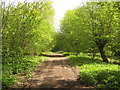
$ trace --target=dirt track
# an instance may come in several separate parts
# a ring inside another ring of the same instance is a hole
[[[79,90],[77,89],[81,88],[86,88],[88,87],[84,87],[80,85],[79,84],[77,81],[77,79],[79,75],[79,69],[73,67],[72,65],[66,57],[48,57],[48,58],[42,65],[38,65],[34,71],[33,73],[33,77],[27,80],[26,84],[23,84],[21,87],[21,85],[17,87],[24,88],[66,88]],[[55,55],[58,55],[54,53],[53,55],[57,56]]]
[[[76,70],[74,67],[73,68],[71,64],[66,57],[49,57],[43,64],[42,66],[38,66],[35,71],[33,75],[34,77],[31,79],[30,79],[29,83],[30,81],[29,85],[25,86],[28,88],[69,88],[73,87],[73,84],[75,87],[76,81],[77,77],[78,78],[79,73],[78,71],[80,70]]]

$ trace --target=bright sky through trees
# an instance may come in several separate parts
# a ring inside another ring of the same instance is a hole
[[[53,7],[55,11],[55,28],[58,29],[59,29],[60,21],[59,23],[60,19],[62,19],[64,17],[64,13],[68,10],[72,9],[80,5],[84,5],[82,4],[86,2],[86,1],[90,1],[88,0],[51,0],[53,3]],[[8,3],[12,3],[17,4],[17,2],[21,2],[28,1],[29,2],[36,1],[38,0],[2,0]]]
[[[59,29],[59,24],[60,26],[59,20],[63,18],[64,16],[64,12],[65,14],[66,10],[69,10],[74,8],[80,5],[81,5],[87,1],[89,0],[52,0],[53,2],[53,7],[55,11],[55,28],[58,29]],[[82,4],[82,2],[83,2],[83,3]]]

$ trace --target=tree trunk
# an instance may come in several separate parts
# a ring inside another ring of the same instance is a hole
[[[103,60],[103,62],[108,62],[107,56],[105,54],[104,47],[100,46],[101,47],[98,47],[102,58]]]
[[[95,59],[96,53],[92,53],[92,59]]]

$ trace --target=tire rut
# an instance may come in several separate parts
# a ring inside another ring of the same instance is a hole
[[[41,73],[37,73],[36,71],[37,76],[36,74],[35,78],[36,82],[32,83],[30,86],[30,88],[34,88],[38,88],[40,84],[41,85],[43,83],[49,83],[45,81],[50,81],[49,78],[52,73],[51,74],[52,66],[52,61],[48,62],[50,61],[46,61],[46,62],[43,63],[47,63],[46,66],[43,66],[43,70],[42,68]],[[36,86],[37,86],[38,87],[36,87]]]
[[[63,61],[63,65],[64,75],[67,81],[68,80],[72,80],[70,81],[75,80],[77,79],[75,78],[77,78],[75,73],[74,72],[72,68],[73,67],[68,64],[68,60],[65,61]]]
[[[28,83],[30,83],[28,85],[24,85],[24,88],[28,88],[32,87],[32,84],[37,82],[34,81],[36,81],[38,76],[39,77],[41,77],[42,73],[44,73],[44,69],[48,66],[49,62],[48,64],[46,60],[42,65],[38,65],[34,71],[32,75],[33,77],[28,79],[27,82]],[[40,78],[38,78],[38,79],[39,79]]]

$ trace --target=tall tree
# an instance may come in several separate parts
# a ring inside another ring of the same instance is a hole
[[[93,48],[92,52],[93,51],[94,51],[97,46],[98,48],[98,49],[104,62],[108,62],[107,56],[105,54],[105,47],[112,41],[114,41],[118,34],[119,28],[118,21],[119,23],[119,11],[118,13],[119,7],[117,2],[88,2],[87,4],[76,9],[66,12],[65,16],[61,23],[61,30],[62,36],[63,34],[65,38],[67,38],[69,39],[65,41],[68,42],[70,46],[68,47],[72,47],[73,51],[74,50],[84,51],[85,49],[90,50],[92,50],[88,48]],[[71,50],[70,48],[69,50]]]
[[[115,2],[90,2],[92,3],[88,3],[87,6],[86,12],[88,13],[88,20],[90,20],[91,32],[94,39],[94,41],[96,44],[100,52],[102,58],[104,62],[108,62],[108,60],[105,54],[105,53],[104,49],[106,45],[112,41],[118,32],[118,24],[117,26],[118,20],[118,8],[114,8],[114,5],[117,3]]]
[[[49,44],[52,43],[54,33],[53,21],[54,11],[52,7],[52,3],[49,1],[44,2],[41,0],[40,1],[31,3],[30,2],[22,3],[18,3],[18,5],[16,6],[10,5],[12,6],[4,7],[3,9],[4,11],[2,19],[3,20],[2,24],[3,32],[2,30],[3,38],[3,56],[5,56],[8,58],[11,56],[21,56],[26,53],[35,53],[39,54],[40,52],[44,50],[48,50],[52,48],[54,46]]]

